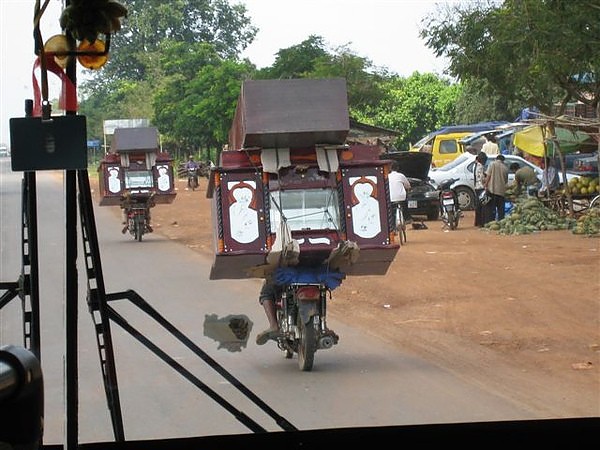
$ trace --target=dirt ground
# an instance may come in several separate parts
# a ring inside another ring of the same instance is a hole
[[[539,402],[540,409],[552,416],[600,416],[600,239],[574,235],[569,231],[552,231],[520,236],[505,236],[473,227],[473,212],[466,212],[456,231],[443,231],[440,221],[426,222],[426,230],[408,230],[408,243],[401,247],[386,276],[348,277],[335,291],[328,310],[332,319],[361,327],[366,333],[380,337],[386,343],[435,362],[462,375],[497,385],[499,390],[508,389]],[[179,180],[177,197],[171,205],[159,205],[153,209],[154,231],[199,252],[213,254],[210,200],[206,198],[206,180],[202,178],[200,188],[193,192],[185,189],[185,180]]]

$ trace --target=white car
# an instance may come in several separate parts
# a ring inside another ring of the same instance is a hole
[[[453,161],[441,167],[429,169],[429,177],[432,183],[437,186],[443,181],[452,178],[458,179],[451,187],[456,192],[461,210],[473,210],[475,203],[474,180],[474,173],[475,155],[470,153],[463,153]],[[504,155],[505,158],[504,163],[508,168],[514,163],[518,163],[520,167],[528,165],[535,171],[537,178],[541,181],[543,172],[541,168],[519,156],[513,155]],[[509,185],[514,181],[514,172],[509,170]],[[495,156],[488,156],[486,167],[495,160]],[[562,173],[560,177],[562,180]]]

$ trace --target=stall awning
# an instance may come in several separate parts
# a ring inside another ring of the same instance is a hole
[[[548,156],[554,156],[554,143],[550,140],[549,131],[540,125],[532,125],[514,133],[513,144],[521,150],[534,156],[543,157],[545,153],[545,148],[544,143],[546,143]],[[580,149],[584,143],[592,140],[590,135],[586,132],[573,130],[561,127],[555,127],[556,139],[562,153],[571,153]]]

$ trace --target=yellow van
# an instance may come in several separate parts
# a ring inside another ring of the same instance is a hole
[[[437,134],[432,133],[419,141],[409,149],[411,151],[424,152],[428,152],[432,154],[432,167],[440,167],[453,160],[463,152],[463,148],[458,141],[463,138],[474,133],[472,132],[453,132],[455,133]]]

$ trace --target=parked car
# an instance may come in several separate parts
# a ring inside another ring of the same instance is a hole
[[[407,205],[411,216],[426,216],[428,220],[437,220],[439,217],[439,191],[428,180],[428,172],[431,166],[432,155],[429,153],[400,151],[396,152],[385,153],[380,157],[383,159],[389,159],[398,162],[400,172],[404,174],[410,181],[411,187],[407,194]]]
[[[458,196],[459,205],[462,210],[473,210],[475,203],[474,180],[474,173],[475,155],[468,153],[463,153],[453,161],[439,168],[435,168],[430,170],[428,175],[432,183],[436,186],[443,181],[450,178],[455,178],[459,179],[451,186]],[[541,168],[519,156],[513,155],[504,155],[505,158],[504,163],[508,168],[514,163],[520,164],[518,167],[529,166],[535,171],[537,178],[541,181],[543,172]],[[514,172],[509,171],[509,184],[514,182]],[[495,160],[495,156],[488,156],[486,167]],[[567,179],[571,178],[572,174],[567,173]],[[562,181],[562,173],[560,177]]]

